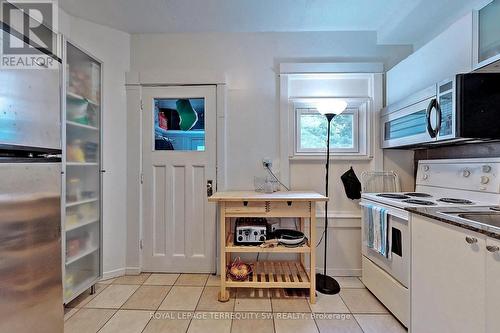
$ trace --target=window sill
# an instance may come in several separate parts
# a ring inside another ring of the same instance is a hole
[[[367,155],[351,154],[353,155],[345,154],[338,155],[332,154],[334,155],[330,154],[330,160],[355,160],[362,161],[364,160],[369,161],[373,159],[373,156]],[[319,154],[297,155],[289,157],[290,162],[291,161],[324,161],[326,157],[326,153],[324,154]]]

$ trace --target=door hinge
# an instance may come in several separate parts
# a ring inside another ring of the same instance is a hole
[[[139,244],[139,249],[142,250],[143,248],[143,241],[144,240],[140,239]]]
[[[140,183],[143,184],[144,180],[144,175],[145,174],[141,173],[140,178]]]
[[[140,103],[140,111],[143,111],[143,102],[141,98]]]

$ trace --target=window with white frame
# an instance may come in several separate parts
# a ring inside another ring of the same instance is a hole
[[[345,111],[334,117],[331,123],[330,136],[330,152],[336,155],[366,155],[368,143],[367,141],[369,128],[367,122],[367,110],[369,102],[365,99],[359,99],[350,104]],[[294,139],[295,143],[294,156],[313,156],[318,155],[323,156],[326,151],[327,129],[328,122],[325,116],[320,114],[315,108],[313,104],[301,103],[293,103],[295,123]]]
[[[297,132],[297,153],[323,153],[326,151],[327,129],[327,121],[326,117],[322,115],[314,108],[296,108]],[[347,108],[344,112],[334,117],[331,124],[330,135],[330,150],[333,152],[349,152],[351,153],[359,151],[358,142],[358,114],[357,110]]]

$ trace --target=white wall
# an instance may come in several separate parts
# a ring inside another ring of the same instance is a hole
[[[410,53],[411,48],[404,46],[384,46],[376,45],[376,34],[365,32],[321,32],[313,33],[203,33],[181,34],[154,34],[132,35],[131,70],[139,72],[143,71],[166,70],[193,72],[210,70],[226,74],[228,82],[227,145],[228,155],[227,169],[228,189],[244,189],[253,186],[253,176],[262,173],[261,158],[266,157],[276,159],[278,155],[278,128],[279,100],[277,78],[279,62],[344,62],[366,61],[384,62],[388,68]]]
[[[380,170],[382,166],[382,152],[379,147],[378,132],[375,128],[377,123],[372,121],[378,119],[380,110],[383,104],[383,85],[382,74],[346,75],[335,76],[314,81],[310,76],[304,78],[300,75],[292,75],[288,79],[288,96],[315,97],[333,97],[370,98],[370,104],[367,118],[370,137],[369,141],[370,151],[373,157],[363,156],[359,159],[350,159],[346,156],[333,157],[330,163],[328,229],[329,240],[328,245],[328,274],[333,275],[360,275],[361,261],[361,217],[359,201],[347,198],[340,176],[352,166],[360,180],[362,171]],[[325,190],[325,157],[305,160],[298,156],[290,160],[290,179],[292,188],[314,190],[323,194]],[[320,203],[317,208],[319,215],[317,226],[318,241],[324,229],[324,206]],[[317,262],[317,269],[321,271],[323,267],[324,242],[318,247]],[[282,159],[280,163],[288,163]],[[291,117],[295,116],[292,111]]]
[[[130,59],[130,35],[126,33],[76,18],[60,9],[59,14],[59,30],[70,40],[103,62],[103,149],[104,153],[103,162],[103,167],[106,171],[103,178],[103,270],[105,276],[119,275],[125,273],[126,233],[126,159],[127,154],[126,137],[126,114],[125,73],[129,71]]]
[[[183,71],[189,75],[193,73],[211,71],[227,77],[227,111],[226,115],[227,137],[227,189],[253,189],[253,176],[266,174],[260,163],[263,157],[274,159],[274,169],[279,170],[279,80],[279,64],[283,62],[383,62],[388,69],[411,52],[411,48],[406,46],[384,46],[376,44],[376,34],[367,32],[302,32],[298,33],[202,33],[180,34],[153,34],[131,35],[131,72],[176,72]],[[360,254],[359,210],[355,202],[342,199],[342,203],[334,209],[347,217],[336,222],[344,225],[344,233],[331,234],[336,240],[334,265],[339,269],[331,272],[342,274],[358,274],[361,267]],[[295,163],[292,167],[291,188],[306,188],[323,192],[323,163]],[[351,163],[345,161],[341,164],[334,163],[331,177],[337,179]],[[370,167],[370,162],[353,162],[357,172]],[[334,183],[332,188],[339,198],[343,193],[343,188]],[[133,267],[138,264],[132,260],[126,264]],[[134,247],[137,238],[129,237]],[[135,176],[128,181],[138,182]],[[136,259],[137,255],[130,254],[130,258]]]
[[[391,104],[400,100],[417,91],[425,88],[442,80],[447,79],[458,73],[471,71],[472,67],[472,13],[469,13],[454,23],[448,28],[436,37],[407,58],[402,61],[387,72],[387,104]]]

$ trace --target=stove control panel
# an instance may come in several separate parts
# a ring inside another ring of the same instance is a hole
[[[452,160],[435,160],[419,161],[419,166],[416,179],[417,185],[433,186],[445,188],[452,188],[462,190],[466,190],[493,193],[500,193],[500,158],[493,158],[489,159],[474,159]]]

